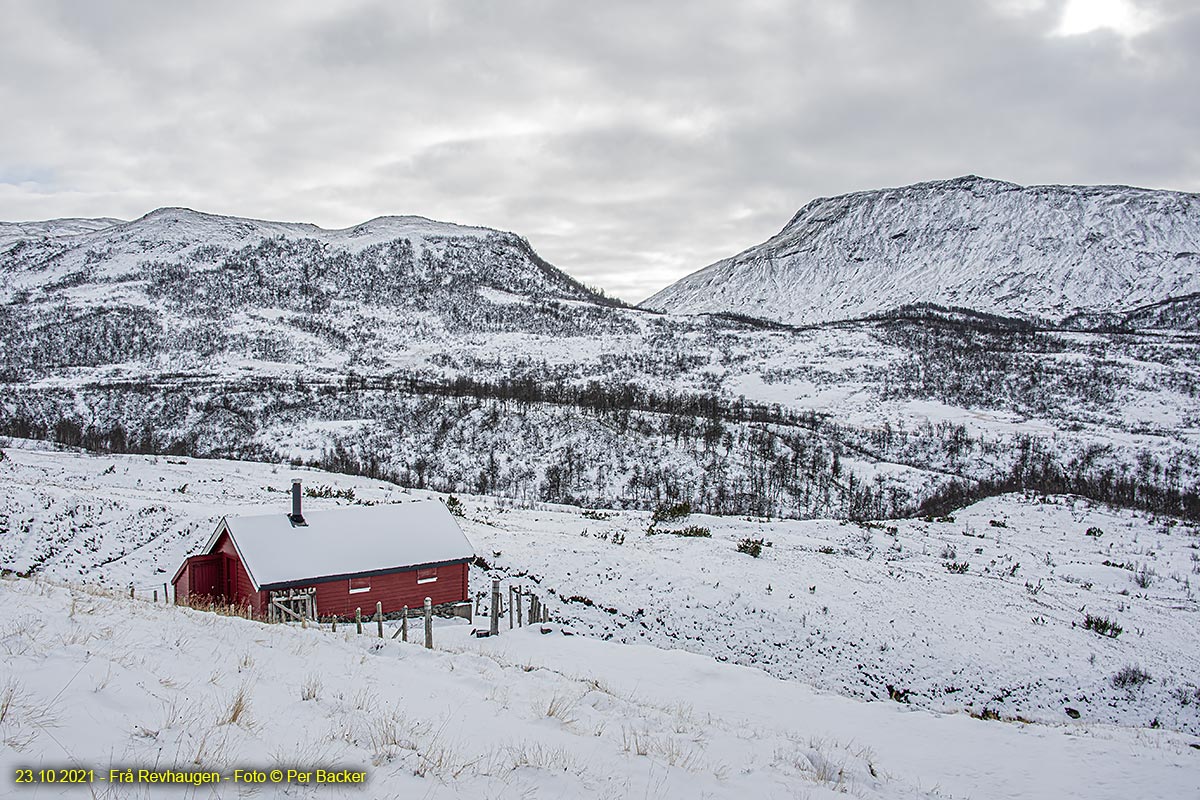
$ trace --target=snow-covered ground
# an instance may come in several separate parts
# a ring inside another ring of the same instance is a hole
[[[434,651],[386,637],[264,624],[11,575],[0,581],[0,647],[5,653],[0,689],[0,760],[6,795],[87,797],[84,786],[16,787],[12,782],[18,768],[75,767],[97,771],[89,792],[96,797],[311,796],[461,798],[643,797],[880,798],[1183,798],[1200,790],[1200,756],[1179,733],[1100,726],[1007,724],[843,698],[699,655],[563,635],[558,624],[506,631],[498,639],[472,639],[466,623],[438,625]],[[366,787],[225,783],[200,788],[107,784],[111,766],[165,770],[259,770],[286,769],[366,772]]]
[[[789,521],[692,516],[648,533],[650,514],[544,506],[520,508],[493,498],[465,497],[464,530],[495,576],[538,590],[559,621],[596,638],[688,650],[864,700],[900,699],[916,707],[1059,724],[1077,711],[1081,720],[1200,733],[1200,613],[1193,583],[1200,580],[1200,530],[1133,512],[1109,510],[1076,498],[1008,496],[985,500],[939,521],[905,520],[858,524],[831,520]],[[19,441],[0,466],[0,564],[9,569],[116,588],[134,585],[140,597],[162,589],[184,557],[202,545],[223,513],[261,513],[286,507],[290,479],[353,490],[354,500],[309,498],[312,509],[354,502],[397,502],[430,496],[371,479],[259,463],[138,456],[94,456]],[[1116,639],[1083,628],[1087,616],[1109,619],[1124,629]],[[1142,685],[1116,687],[1112,677],[1132,665],[1152,676]],[[757,559],[736,550],[743,539],[764,540]],[[680,537],[669,532],[688,526],[708,528],[712,537]],[[475,568],[471,585],[482,595],[488,573]]]

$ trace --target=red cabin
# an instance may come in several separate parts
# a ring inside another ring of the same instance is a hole
[[[176,604],[225,603],[248,608],[255,618],[267,617],[274,601],[285,605],[290,598],[307,598],[307,613],[314,617],[351,617],[359,607],[369,617],[381,602],[384,614],[422,607],[426,596],[437,606],[468,601],[468,563],[474,556],[473,548],[443,503],[433,500],[302,513],[300,481],[293,482],[292,514],[223,517],[200,554],[188,558],[173,577]]]

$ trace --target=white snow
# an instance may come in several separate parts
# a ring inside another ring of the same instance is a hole
[[[908,694],[909,704],[937,711],[983,711],[1050,724],[1069,722],[1066,707],[1080,711],[1081,722],[1164,727],[1200,735],[1200,705],[1187,692],[1200,690],[1200,609],[1194,585],[1200,570],[1200,529],[1137,513],[1109,510],[1074,497],[1041,499],[1011,495],[983,501],[954,514],[954,521],[897,520],[863,526],[831,520],[791,521],[694,516],[680,524],[707,527],[712,538],[679,538],[664,525],[648,536],[649,513],[604,511],[590,517],[571,507],[514,507],[500,499],[462,497],[468,512],[459,524],[496,576],[537,585],[556,616],[592,636],[686,650],[758,668],[773,675],[861,699],[887,701],[889,685]],[[186,556],[199,551],[224,513],[279,513],[292,474],[354,494],[353,500],[305,498],[306,514],[363,503],[390,503],[430,495],[373,480],[263,464],[133,456],[91,456],[29,448],[19,442],[0,466],[0,563],[7,568],[119,587],[135,584],[139,596],[162,588]],[[1154,680],[1132,692],[1112,687],[1111,678],[1127,665],[1139,665]],[[1117,639],[1083,629],[1087,613],[1110,619],[1125,629]],[[742,539],[765,540],[759,559],[736,551]],[[475,594],[486,594],[489,574],[475,569],[470,579]],[[948,572],[946,563],[966,563],[966,574]],[[1145,587],[1136,581],[1143,566],[1152,572]]]
[[[387,569],[470,559],[474,554],[473,548],[443,503],[436,499],[385,505],[303,512],[305,525],[293,525],[287,513],[225,517],[224,521],[256,587],[265,587],[331,576],[343,576]],[[219,525],[204,550],[213,545],[222,529]]]
[[[1197,754],[1180,734],[1096,726],[1006,724],[842,698],[698,655],[564,636],[560,625],[507,630],[496,639],[471,639],[467,624],[439,623],[432,650],[386,637],[260,623],[11,576],[0,581],[0,646],[6,653],[1,683],[0,768],[13,796],[87,797],[88,786],[13,786],[16,768],[72,767],[95,770],[93,796],[295,796],[465,798],[836,798],[1085,798],[1089,800],[1192,797],[1197,788]],[[299,783],[251,785],[230,782],[236,769],[362,770],[366,786],[342,788]],[[221,771],[227,781],[210,788],[121,786],[106,781],[112,767]]]
[[[770,240],[695,272],[644,300],[641,307],[686,314],[732,312],[797,325],[852,318],[922,302],[999,314],[1058,320],[1079,312],[1123,311],[1200,290],[1200,195],[1122,187],[1086,186],[1028,186],[970,176],[813,200]]]

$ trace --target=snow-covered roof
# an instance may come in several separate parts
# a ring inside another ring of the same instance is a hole
[[[204,551],[211,549],[222,530],[228,530],[245,566],[257,588],[308,581],[331,577],[383,572],[401,568],[466,560],[474,556],[473,548],[442,502],[435,500],[375,506],[304,511],[306,525],[294,526],[286,513],[225,517]]]

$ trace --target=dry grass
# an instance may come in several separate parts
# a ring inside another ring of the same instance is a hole
[[[240,725],[249,729],[250,725],[249,713],[250,701],[248,687],[244,684],[235,691],[226,707],[225,712],[221,715],[218,725]]]
[[[625,752],[656,759],[671,766],[695,772],[704,762],[704,754],[701,749],[682,742],[670,735],[655,735],[646,730],[641,730],[631,727],[622,728],[622,748]]]
[[[556,694],[550,699],[545,708],[545,716],[559,720],[563,725],[569,725],[577,721],[574,710],[580,698],[568,698]]]
[[[323,683],[318,673],[309,673],[301,687],[300,696],[302,701],[317,701],[323,688]]]
[[[218,726],[207,731],[200,736],[188,761],[196,766],[206,769],[224,770],[230,767],[230,761],[228,751],[228,727]]]
[[[414,752],[418,751],[418,740],[429,731],[426,725],[412,721],[397,709],[392,710],[372,716],[366,725],[366,744],[372,755],[372,761],[377,766],[392,761],[401,750]]]
[[[818,739],[810,739],[805,746],[796,740],[789,746],[777,749],[771,762],[775,766],[783,766],[806,776],[816,782],[828,785],[831,789],[841,792],[850,791],[854,776],[852,771],[848,769],[846,760],[837,758],[829,753],[840,748]],[[870,750],[863,750],[859,755],[871,776],[878,776],[871,759]],[[840,750],[843,754],[848,755],[844,750]]]
[[[226,603],[215,603],[207,598],[189,598],[186,602],[181,604],[196,610],[209,612],[219,615],[249,619],[253,618],[252,609],[247,605],[242,605]]]
[[[441,742],[438,736],[430,744],[417,750],[417,762],[412,773],[418,777],[436,777],[446,780],[457,780],[465,775],[478,772],[477,767],[487,756],[480,756],[468,760],[459,750],[449,743]]]
[[[112,667],[111,662],[107,667],[104,675],[95,677],[93,680],[93,684],[92,688],[93,692],[99,692],[106,688],[112,677]]]
[[[582,777],[587,768],[564,748],[552,748],[539,743],[524,742],[518,745],[507,746],[499,752],[498,763],[490,771],[502,772],[525,768],[542,770],[568,772]]]
[[[53,708],[53,701],[48,703],[39,701],[14,678],[10,677],[0,685],[0,742],[16,751],[21,752],[29,746],[47,729],[57,726],[58,718]]]
[[[46,624],[35,620],[24,620],[19,622],[15,622],[0,630],[0,646],[6,655],[13,657],[35,654],[40,655],[46,653],[46,647],[38,641]]]

